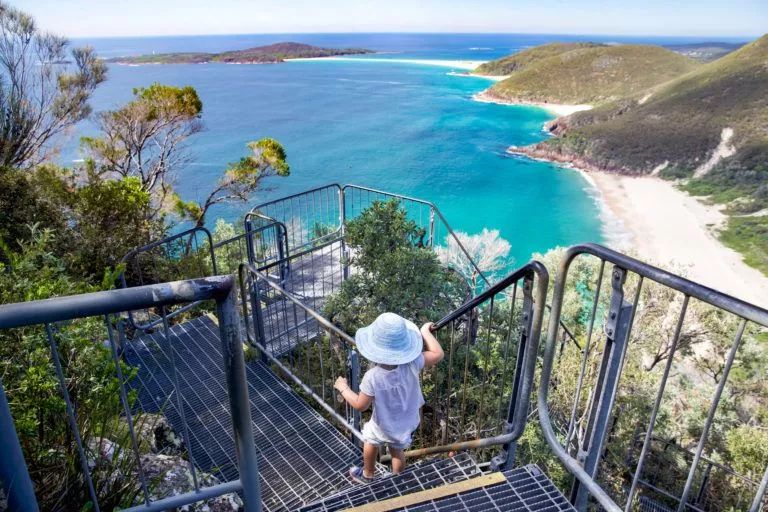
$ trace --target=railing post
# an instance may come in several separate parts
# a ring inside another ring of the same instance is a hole
[[[247,260],[251,265],[255,265],[255,254],[253,246],[253,234],[251,230],[251,225],[250,221],[247,216],[245,217],[244,224],[246,243]]]
[[[259,289],[259,283],[257,279],[250,279],[251,293],[251,312],[254,329],[254,334],[256,341],[266,349],[268,348],[265,334],[265,330],[263,314],[261,307],[261,295]],[[269,360],[266,354],[261,349],[260,358],[263,363],[268,364]],[[241,284],[241,286],[245,286],[250,281],[246,278]]]
[[[32,482],[30,477],[19,441],[5,392],[0,378],[0,445],[3,449],[3,454],[0,458],[0,483],[7,499],[8,510],[16,510],[26,512],[35,512],[39,510]]]
[[[529,275],[524,278],[523,285],[523,303],[521,311],[521,331],[517,351],[515,368],[506,423],[504,429],[504,434],[512,432],[515,422],[522,420],[515,417],[515,411],[520,400],[526,399],[520,396],[520,388],[524,377],[526,353],[531,333],[534,301],[532,293],[533,285],[533,276]],[[513,468],[514,464],[517,441],[513,440],[503,446],[503,452],[491,462],[495,469],[507,470]],[[527,411],[522,411],[523,418],[527,417]]]
[[[434,239],[435,231],[435,210],[434,206],[430,206],[429,229],[429,246],[433,248],[435,247]]]
[[[288,252],[288,236],[287,231],[284,230],[280,224],[276,224],[275,227],[276,233],[277,255],[279,263],[279,269],[281,285],[284,285],[288,277],[288,264],[286,259]]]
[[[349,276],[348,254],[347,250],[345,237],[346,237],[346,205],[344,188],[343,187],[339,189],[339,219],[341,234],[340,238],[341,244],[341,249],[342,281],[346,281]]]
[[[767,465],[761,482],[755,496],[750,508],[748,512],[758,512],[761,510],[762,504],[768,488],[768,465]]]
[[[217,311],[219,322],[226,383],[228,391],[240,480],[242,484],[244,502],[247,510],[260,512],[262,508],[259,472],[251,419],[243,349],[240,333],[240,321],[237,310],[236,287],[233,282],[231,288],[224,299],[217,301]]]
[[[625,301],[623,288],[627,273],[621,268],[615,265],[612,275],[612,293],[608,319],[605,325],[606,342],[593,396],[585,434],[585,445],[580,449],[578,457],[588,475],[595,479],[607,435],[609,422],[621,374],[624,357],[628,342],[628,337],[633,308],[631,304]],[[582,511],[587,510],[588,493],[576,479],[571,491],[571,501],[577,510]]]
[[[359,392],[360,378],[360,366],[359,355],[356,350],[353,348],[348,351],[348,376],[350,388],[355,392]],[[355,430],[360,431],[361,417],[361,412],[352,408],[351,417],[351,423]],[[355,443],[360,448],[360,441],[355,438]]]

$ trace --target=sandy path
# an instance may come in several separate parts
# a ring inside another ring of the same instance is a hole
[[[632,244],[641,258],[656,262],[666,268],[676,265],[685,267],[690,279],[763,307],[768,307],[768,277],[744,263],[739,253],[721,244],[716,237],[715,231],[726,219],[717,207],[706,205],[674,187],[671,183],[652,177],[629,177],[591,171],[588,176],[597,187],[610,211],[618,217],[632,236]]]

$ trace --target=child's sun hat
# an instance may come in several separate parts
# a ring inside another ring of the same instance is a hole
[[[383,313],[369,326],[358,329],[355,335],[355,339],[359,353],[368,360],[379,364],[394,365],[406,364],[416,359],[423,349],[423,340],[419,330],[415,324],[394,313]]]

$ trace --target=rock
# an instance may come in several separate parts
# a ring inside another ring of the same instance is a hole
[[[179,455],[185,452],[185,448],[183,438],[172,429],[163,415],[147,413],[143,413],[135,418],[134,425],[137,438],[142,442],[147,443],[149,448],[152,453],[160,453],[168,455]]]
[[[177,455],[170,455],[149,453],[141,456],[141,460],[147,481],[151,483],[151,499],[156,500],[192,491],[194,488],[192,476],[188,461]],[[244,505],[237,493],[229,493],[209,500],[192,504],[181,508],[181,510],[193,512],[222,512],[243,510]],[[198,471],[197,475],[200,487],[208,487],[220,483],[219,479],[212,475]]]

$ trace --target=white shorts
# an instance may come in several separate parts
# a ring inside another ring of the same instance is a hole
[[[380,429],[376,423],[372,421],[367,421],[362,429],[362,433],[364,441],[376,447],[387,445],[391,448],[400,450],[407,449],[412,443],[412,433],[407,435],[406,439],[395,439],[389,436]]]

